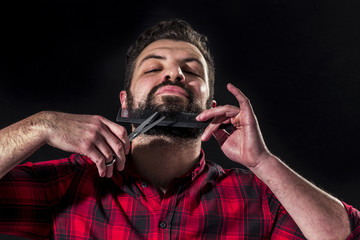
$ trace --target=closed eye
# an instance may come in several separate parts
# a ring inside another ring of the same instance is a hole
[[[152,69],[147,71],[146,70],[145,74],[148,73],[157,72],[162,70],[158,69]]]
[[[201,76],[193,72],[189,71],[182,71],[185,73],[195,76],[199,77]]]

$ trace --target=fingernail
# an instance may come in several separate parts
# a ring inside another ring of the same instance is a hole
[[[126,155],[128,155],[130,151],[131,146],[130,143],[129,143],[126,148]]]
[[[204,141],[206,140],[206,132],[204,132],[201,137],[201,140]]]
[[[124,169],[124,165],[122,165],[119,167],[119,171],[123,171]]]

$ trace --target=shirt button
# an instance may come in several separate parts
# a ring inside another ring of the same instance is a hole
[[[168,226],[167,225],[163,220],[162,223],[161,221],[159,225],[160,227],[160,228],[164,229]]]
[[[145,181],[144,180],[141,184],[142,187],[146,188],[148,185],[149,184]]]

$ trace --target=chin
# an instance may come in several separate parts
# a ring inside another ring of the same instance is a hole
[[[171,138],[175,138],[191,140],[196,140],[200,138],[204,131],[204,129],[194,128],[184,128],[170,127],[166,127],[156,126],[145,133],[143,134],[150,136],[155,136]]]
[[[156,107],[157,108],[162,111],[180,111],[178,112],[186,111],[189,105],[189,103],[188,99],[183,97],[171,95],[164,95],[159,97],[161,98],[159,100],[153,99],[155,100],[151,105]]]

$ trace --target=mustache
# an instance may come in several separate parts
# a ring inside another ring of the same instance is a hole
[[[169,80],[167,80],[157,85],[151,89],[148,95],[147,99],[152,99],[159,88],[166,86],[176,86],[181,88],[186,92],[187,96],[187,98],[191,101],[193,100],[193,96],[194,96],[193,92],[182,82],[173,82]]]
[[[141,102],[136,109],[132,108],[133,107],[129,108],[129,116],[135,118],[142,118],[142,115],[148,111],[153,112],[159,112],[163,116],[170,121],[177,122],[181,121],[181,116],[188,114],[196,113],[197,116],[202,110],[201,106],[195,101],[195,94],[182,82],[174,82],[167,80],[152,88],[147,95],[145,101]],[[190,139],[197,139],[203,132],[204,128],[185,127],[181,128],[170,126],[156,126],[151,129],[144,134],[149,135],[155,135],[164,136],[185,138]],[[180,88],[184,90],[187,95],[187,105],[183,100],[176,96],[162,96],[162,104],[158,104],[154,102],[155,94],[158,90],[165,86],[175,86]]]

